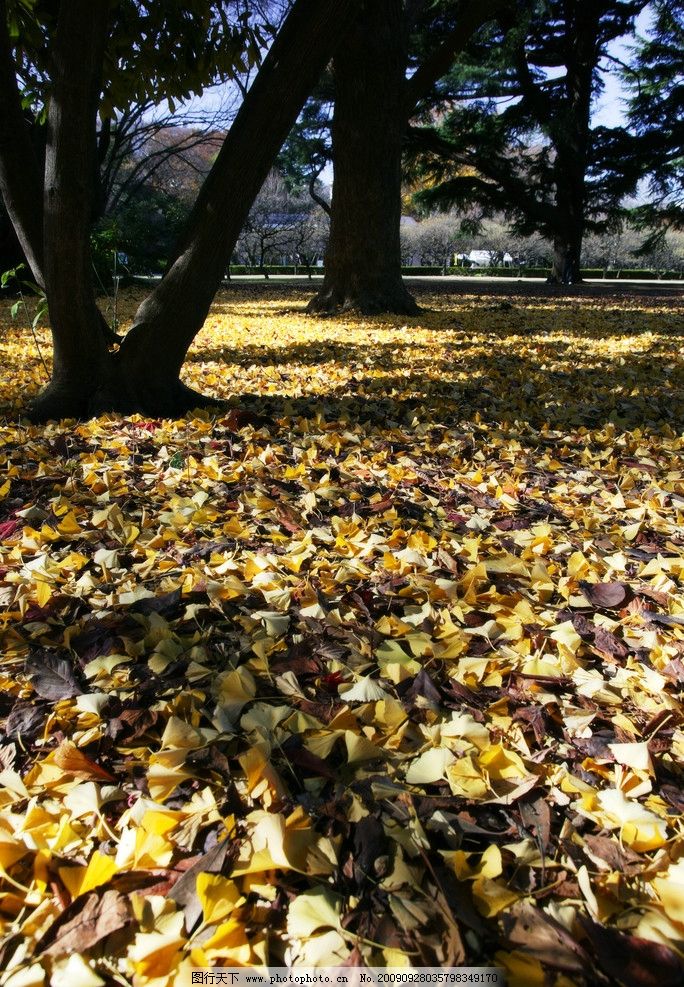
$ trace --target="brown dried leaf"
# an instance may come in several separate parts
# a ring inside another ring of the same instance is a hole
[[[11,710],[6,722],[5,732],[8,737],[21,737],[25,740],[29,740],[34,737],[44,728],[47,714],[47,708],[36,703],[17,702]]]
[[[680,987],[684,980],[684,962],[674,951],[659,943],[626,934],[613,928],[607,928],[581,916],[580,920],[594,948],[599,964],[605,972],[626,987]]]
[[[31,677],[33,687],[37,694],[43,698],[53,701],[74,697],[81,694],[82,690],[77,681],[72,666],[66,659],[58,658],[46,650],[36,650],[25,663],[25,670]]]
[[[631,592],[627,585],[618,582],[598,583],[590,583],[582,581],[580,587],[586,599],[595,607],[605,609],[613,609],[623,606]]]
[[[618,658],[624,658],[628,655],[629,650],[623,641],[613,633],[597,626],[594,631],[594,647],[600,651]]]
[[[646,610],[642,610],[642,616],[649,621],[667,627],[684,626],[684,616],[680,615],[661,614],[653,611]]]
[[[605,836],[589,834],[584,837],[584,841],[593,856],[599,858],[605,862],[611,870],[623,873],[628,877],[636,875],[644,869],[645,863],[644,859],[626,846],[622,846],[614,839]]]
[[[220,874],[226,861],[231,844],[227,841],[223,841],[198,859],[180,878],[171,889],[168,896],[184,909],[186,930],[190,933],[202,914],[202,907],[196,892],[196,884],[197,876],[202,873]]]
[[[541,796],[530,800],[520,801],[518,808],[523,824],[527,830],[533,831],[541,849],[544,853],[548,850],[551,830],[551,815],[549,807],[544,797]]]
[[[565,928],[537,907],[527,903],[520,903],[511,907],[503,916],[504,931],[511,945],[529,953],[546,966],[569,974],[580,973],[590,967],[590,960],[585,951]]]
[[[108,936],[123,929],[132,922],[133,916],[127,899],[117,891],[108,888],[102,895],[93,892],[78,898],[56,919],[36,946],[35,953],[58,957],[73,952],[83,953]]]

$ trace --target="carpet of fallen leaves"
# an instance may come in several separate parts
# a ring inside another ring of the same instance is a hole
[[[682,298],[519,298],[435,295],[419,317],[312,320],[303,314],[303,297],[276,288],[224,291],[190,356],[187,381],[234,401],[231,414],[178,421],[110,418],[33,427],[20,416],[26,397],[43,373],[32,336],[3,309],[0,462],[0,962],[6,987],[97,987],[102,984],[189,985],[191,968],[218,965],[503,965],[510,985],[681,984],[684,970],[684,515]]]

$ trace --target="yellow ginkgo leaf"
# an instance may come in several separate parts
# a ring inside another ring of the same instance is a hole
[[[201,873],[196,878],[196,892],[201,905],[205,924],[213,924],[220,921],[228,916],[242,899],[239,889],[233,881],[215,874]]]
[[[309,891],[305,891],[297,896],[288,911],[287,925],[289,934],[297,938],[308,938],[323,929],[333,929],[340,930],[340,920],[342,912],[342,898],[326,887],[320,886]]]
[[[653,879],[652,884],[669,919],[684,926],[684,860],[670,864],[665,874],[659,874]]]
[[[423,753],[411,762],[406,773],[406,781],[410,784],[430,784],[444,779],[447,766],[453,763],[456,759],[455,755],[447,748],[434,748]]]
[[[103,885],[110,881],[118,869],[115,858],[104,854],[96,850],[85,867],[59,867],[59,873],[61,879],[74,898]]]
[[[667,841],[667,822],[632,798],[628,799],[620,789],[605,789],[593,795],[585,796],[581,805],[604,826],[611,829],[619,829],[621,840],[635,851],[641,852],[657,849]]]

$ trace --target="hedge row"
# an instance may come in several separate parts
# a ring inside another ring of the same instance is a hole
[[[547,278],[551,272],[551,268],[533,267],[522,268],[516,267],[459,267],[447,267],[446,274],[453,275],[478,277],[527,278]],[[684,280],[684,271],[670,271],[660,272],[644,269],[624,269],[616,270],[593,268],[588,268],[581,271],[583,277],[588,279],[667,280]],[[302,265],[269,265],[262,268],[243,265],[230,265],[230,275],[306,275],[310,273],[321,275],[325,273],[323,268],[315,267],[308,269]],[[445,272],[441,266],[407,266],[402,268],[402,274],[412,276],[442,276]]]
[[[656,280],[684,280],[684,271],[657,271],[645,269],[622,269],[616,270],[593,268],[581,269],[582,277],[588,279]],[[488,276],[516,278],[524,277],[531,278],[547,278],[551,272],[550,268],[533,267],[525,268],[512,267],[506,268],[471,268],[453,267],[448,269],[448,273],[469,276]]]
[[[317,274],[322,273],[322,269],[314,266],[308,268],[304,265],[266,265],[262,268],[257,266],[241,265],[230,265],[230,275],[307,275],[309,272]]]

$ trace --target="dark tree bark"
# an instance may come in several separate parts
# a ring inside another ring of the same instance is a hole
[[[63,413],[78,415],[86,413],[92,400],[91,388],[98,390],[112,377],[112,364],[103,334],[91,280],[90,231],[93,204],[96,145],[96,118],[101,86],[101,71],[109,17],[109,0],[72,0],[61,6],[53,53],[54,79],[48,114],[43,206],[44,278],[53,338],[53,373],[51,382],[37,399],[36,410],[41,418]]]
[[[0,272],[15,268],[23,263],[27,264],[26,258],[18,240],[12,221],[4,208],[0,207]]]
[[[41,289],[46,290],[43,174],[46,164],[43,128],[30,127],[22,109],[7,29],[6,0],[0,0],[0,191],[18,243],[35,282]],[[69,45],[91,37],[89,24],[74,24],[74,34],[62,35],[62,44],[67,49],[58,56],[62,63],[69,58]],[[119,342],[119,338],[109,327],[99,310],[95,309],[99,337],[108,344]],[[68,101],[61,116],[63,131],[71,131],[70,103],[73,93],[61,94],[58,99]],[[103,13],[106,6],[98,0],[91,13]],[[85,83],[86,64],[78,64],[81,71],[80,84]],[[69,12],[71,17],[82,8],[74,3]],[[80,166],[80,151],[70,152]],[[55,148],[52,148],[51,167],[56,165]],[[66,229],[68,235],[71,227],[70,219],[67,214]],[[60,169],[68,175],[70,167],[68,163]],[[47,406],[49,396],[45,395],[44,399]],[[74,141],[74,134],[70,133],[70,140]],[[22,258],[16,258],[16,264],[20,263]],[[90,5],[82,4],[87,11]]]
[[[569,100],[568,112],[552,123],[551,129],[556,149],[555,174],[556,194],[553,245],[553,263],[549,283],[572,284],[581,282],[580,260],[585,223],[585,178],[588,165],[590,141],[590,124],[593,72],[600,56],[598,49],[600,5],[596,4],[581,10],[569,6],[573,12],[568,24],[568,33],[573,38],[572,53],[567,62],[567,85]]]
[[[448,70],[475,30],[494,16],[504,3],[494,0],[485,5],[476,0],[463,5],[458,24],[410,78],[406,80],[407,55],[406,46],[408,25],[424,5],[424,0],[405,5],[401,0],[361,0],[353,29],[334,60],[335,107],[332,128],[334,178],[329,243],[325,261],[325,278],[320,292],[309,302],[309,312],[333,312],[352,308],[365,313],[390,312],[413,315],[419,308],[402,282],[400,242],[402,144],[408,122],[418,103]]]
[[[121,346],[119,361],[137,406],[158,414],[178,414],[198,405],[202,399],[180,383],[179,374],[188,348],[205,319],[252,204],[300,110],[344,33],[356,5],[354,0],[297,0],[272,46],[240,110],[193,209],[185,236],[176,249],[174,262],[154,292],[140,306],[132,328]]]
[[[549,284],[568,285],[581,283],[582,279],[581,272],[581,252],[583,236],[582,225],[573,229],[569,226],[565,232],[554,237],[553,244],[553,257],[551,274],[547,280]]]
[[[385,311],[410,314],[419,310],[402,282],[400,245],[401,181],[401,145],[407,122],[404,91],[406,64],[406,42],[402,0],[361,0],[357,17],[345,43],[334,58],[335,106],[332,127],[334,154],[334,176],[329,243],[325,263],[326,273],[321,291],[309,304],[309,312],[355,309],[365,313]]]
[[[24,115],[18,90],[8,34],[6,0],[0,0],[0,190],[19,243],[37,284],[44,286],[43,254],[42,181],[39,166]]]
[[[569,285],[581,282],[581,254],[585,221],[585,179],[589,132],[590,78],[587,87],[586,112],[584,106],[574,106],[575,113],[566,119],[566,131],[557,144],[558,150],[554,169],[556,177],[555,204],[549,224],[553,229],[553,254],[552,269],[548,283]]]

